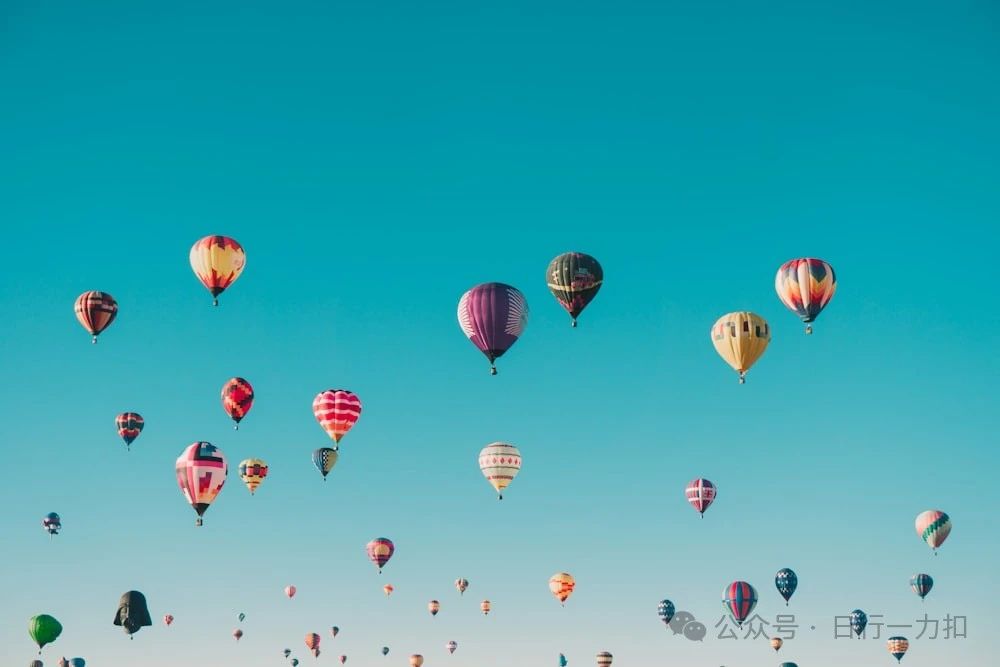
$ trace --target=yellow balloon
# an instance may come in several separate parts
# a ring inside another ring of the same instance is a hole
[[[711,338],[717,352],[731,367],[739,373],[740,383],[744,383],[746,373],[763,354],[767,347],[771,337],[768,323],[761,316],[745,311],[729,313],[719,318],[711,329]]]
[[[550,579],[549,584],[550,590],[555,597],[563,604],[572,593],[575,587],[575,579],[568,573],[562,572],[554,574]]]

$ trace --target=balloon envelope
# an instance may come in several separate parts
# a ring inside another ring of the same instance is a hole
[[[923,600],[933,587],[933,580],[931,576],[927,574],[916,574],[911,577],[910,584],[913,591]]]
[[[132,590],[125,593],[121,596],[113,623],[116,626],[121,626],[127,635],[131,635],[139,631],[143,627],[151,626],[152,622],[145,597],[141,592]]]
[[[775,586],[787,603],[797,588],[797,575],[789,568],[783,568],[776,573],[775,580]]]
[[[900,636],[893,636],[887,642],[887,646],[888,650],[897,660],[898,663],[907,651],[909,646],[908,640],[904,637]]]
[[[54,617],[45,614],[35,616],[30,619],[28,627],[29,635],[38,646],[40,650],[46,645],[55,641],[60,635],[63,629],[61,624]]]
[[[551,593],[563,604],[573,592],[575,588],[575,580],[569,573],[562,572],[554,574],[550,577],[549,586]]]
[[[254,458],[242,460],[238,467],[239,476],[252,494],[253,495],[268,474],[268,466],[266,462],[260,459]]]
[[[749,584],[743,581],[734,581],[725,588],[724,595],[724,603],[727,609],[731,614],[734,620],[741,626],[743,621],[747,619],[755,607],[758,599],[756,590]]]
[[[719,318],[711,329],[711,338],[717,352],[739,374],[740,384],[744,383],[746,373],[764,353],[771,338],[769,326],[763,318],[751,312],[744,311],[728,313]]]
[[[213,304],[218,306],[218,296],[234,282],[238,279],[245,267],[246,259],[244,249],[234,238],[218,235],[211,235],[198,240],[191,248],[189,258],[192,269],[197,277],[213,296]]]
[[[578,317],[597,294],[603,284],[603,269],[595,258],[587,254],[575,252],[566,252],[551,260],[546,272],[547,285],[558,302],[570,314],[574,327]]]
[[[237,426],[246,415],[252,407],[255,395],[252,385],[246,379],[239,377],[233,377],[222,386],[221,397],[223,408]]]
[[[665,625],[669,625],[669,624],[675,613],[675,607],[671,600],[665,599],[658,603],[657,612],[658,616]]]
[[[714,501],[717,494],[717,490],[714,484],[709,480],[702,478],[696,478],[687,484],[686,491],[686,496],[689,503],[703,516],[705,512]]]
[[[596,655],[596,662],[598,667],[608,667],[612,664],[613,658],[612,654],[608,652],[601,652]]]
[[[394,552],[394,545],[392,541],[384,537],[379,537],[369,542],[366,546],[366,551],[369,558],[377,568],[380,573],[382,568],[391,558]]]
[[[102,332],[115,320],[118,310],[117,302],[110,294],[99,291],[88,291],[79,296],[74,305],[74,311],[79,322],[92,336],[92,342],[96,343],[98,335]]]
[[[320,393],[314,398],[313,405],[314,415],[320,425],[332,440],[338,444],[345,434],[353,428],[360,416],[362,408],[361,402],[358,396],[350,391],[342,389],[329,389]]]
[[[126,444],[128,450],[131,444],[139,435],[144,427],[144,420],[140,414],[135,412],[125,412],[120,414],[116,418],[116,426],[118,434]]]
[[[285,587],[284,591],[286,596],[289,598],[293,598],[297,591],[296,587],[294,585],[290,585]]]
[[[228,467],[225,455],[222,450],[207,442],[201,441],[192,444],[183,451],[176,461],[176,473],[179,486],[188,502],[197,513],[196,525],[202,526],[202,516],[221,491],[228,473]]]
[[[821,259],[811,258],[801,258],[788,261],[778,269],[775,279],[775,288],[779,298],[785,306],[807,324],[806,333],[812,333],[812,327],[808,325],[814,321],[832,298],[836,289],[836,279],[833,267]]]
[[[867,615],[861,609],[856,609],[851,612],[850,619],[852,631],[859,637],[861,636],[864,631],[868,621]]]
[[[524,295],[514,287],[501,283],[494,282],[477,285],[465,293],[461,298],[458,305],[458,318],[461,329],[470,340],[490,361],[492,374],[496,374],[495,361],[505,353],[522,334],[527,322],[528,308]]]
[[[952,524],[948,515],[940,510],[928,510],[918,515],[915,522],[916,532],[931,548],[935,550],[942,545],[950,533],[952,528]]]
[[[521,455],[517,447],[509,443],[495,442],[482,449],[479,455],[479,465],[482,473],[497,492],[499,499],[503,498],[502,492],[513,480],[517,475],[521,467],[522,461]]]

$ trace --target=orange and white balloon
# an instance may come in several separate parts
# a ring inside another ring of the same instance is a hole
[[[218,305],[218,296],[234,282],[238,279],[245,267],[246,258],[243,248],[236,240],[225,236],[213,235],[202,238],[193,245],[188,256],[192,269],[197,277],[213,296],[213,305]]]
[[[557,600],[564,604],[573,592],[575,587],[575,580],[569,573],[561,572],[553,575],[549,581],[549,586],[550,590]]]
[[[507,488],[520,471],[522,460],[520,452],[517,447],[511,444],[502,442],[495,442],[482,449],[479,455],[479,463],[482,473],[497,492],[500,500],[503,498],[502,491]]]

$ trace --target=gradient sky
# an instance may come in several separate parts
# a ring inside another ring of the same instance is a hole
[[[999,10],[993,2],[606,2],[7,2],[0,3],[0,308],[6,317],[0,390],[3,528],[0,539],[0,659],[24,665],[36,654],[24,627],[31,615],[51,612],[66,628],[43,658],[83,656],[91,667],[274,666],[287,646],[307,665],[304,633],[323,633],[321,665],[346,652],[349,667],[400,665],[419,651],[429,667],[551,666],[562,651],[573,667],[593,665],[596,651],[612,651],[616,666],[750,667],[794,659],[801,667],[893,664],[883,640],[833,640],[833,618],[859,607],[894,624],[967,615],[967,640],[914,640],[903,665],[992,665],[1000,644],[991,626],[996,599],[997,346],[1000,336],[994,268],[1000,210]],[[525,334],[490,377],[487,362],[459,331],[454,308],[464,289],[494,279],[523,290],[532,310]],[[717,640],[723,586],[737,578],[757,586],[763,618],[787,611],[772,584],[776,569],[795,568],[801,583],[789,609],[802,627],[777,658],[764,641]],[[824,257],[837,269],[840,290],[809,338],[773,293],[778,264],[804,254]],[[230,479],[199,530],[175,482],[173,460],[195,439],[215,442],[230,460]],[[774,341],[743,387],[713,350],[708,331],[718,315],[750,308],[771,322]],[[545,287],[544,268],[566,249],[590,252],[603,262],[607,282],[575,331]],[[314,394],[332,386],[357,391],[365,409],[326,485],[310,463],[310,451],[329,442],[310,412]],[[190,244],[205,234],[232,234],[247,248],[247,269],[216,310],[188,266]],[[496,439],[518,444],[525,467],[500,504],[476,466],[479,448]],[[117,297],[120,315],[95,347],[71,314],[75,296],[93,288]],[[144,590],[157,623],[129,641],[111,622],[121,592]],[[258,401],[237,433],[220,407],[219,388],[234,374],[253,382]],[[665,596],[707,623],[710,636],[698,644],[663,630],[655,606]],[[937,558],[914,532],[915,514],[933,507],[950,513],[955,530]],[[685,483],[700,475],[717,483],[720,497],[702,521],[684,499]],[[272,473],[254,498],[238,480],[234,465],[250,455],[267,459]],[[366,541],[382,534],[395,540],[398,552],[380,577],[363,554]],[[115,414],[141,411],[147,428],[128,454],[114,431]],[[561,569],[575,574],[579,587],[564,609],[549,595],[546,580]],[[931,573],[936,586],[924,604],[907,587],[913,572]],[[50,541],[39,524],[48,511],[61,512],[65,531]],[[230,638],[239,611],[248,614],[240,644]],[[451,586],[460,575],[472,582],[463,598]],[[433,597],[443,605],[433,620],[424,606]],[[489,618],[477,612],[483,597],[494,601]]]

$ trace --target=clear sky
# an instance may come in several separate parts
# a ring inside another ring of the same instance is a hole
[[[883,640],[833,640],[833,620],[858,606],[914,639],[922,617],[968,616],[967,640],[914,640],[903,664],[988,666],[995,661],[997,450],[998,299],[995,287],[1000,131],[998,8],[993,2],[495,2],[6,2],[0,3],[0,308],[6,317],[0,368],[0,438],[5,472],[0,490],[0,663],[25,664],[36,654],[24,628],[30,615],[51,612],[66,628],[43,660],[82,656],[94,667],[274,666],[287,646],[306,665],[305,632],[323,633],[321,665],[347,653],[350,667],[401,665],[417,651],[430,667],[550,666],[562,651],[576,667],[608,649],[619,666],[754,667],[792,659],[802,667],[892,664]],[[454,308],[464,289],[492,279],[518,286],[532,308],[528,327],[494,376],[458,327]],[[777,658],[764,641],[717,639],[723,586],[737,578],[755,585],[766,620],[787,610],[772,584],[775,571],[787,565],[800,576],[790,608],[801,628]],[[781,261],[804,255],[824,257],[836,267],[840,288],[810,338],[775,296],[772,277]],[[544,286],[547,261],[567,249],[593,253],[605,266],[606,284],[575,330]],[[173,461],[195,439],[220,445],[231,463],[229,480],[199,529],[174,480]],[[708,331],[718,315],[749,308],[771,322],[774,340],[743,386],[713,350]],[[216,307],[188,268],[188,248],[204,234],[231,234],[247,248],[247,270]],[[329,442],[310,412],[314,394],[336,386],[355,390],[365,407],[325,485],[309,454]],[[525,467],[500,504],[477,468],[479,448],[496,439],[519,445]],[[121,313],[95,347],[72,315],[75,296],[91,288],[113,293]],[[120,594],[134,587],[147,595],[156,624],[130,640],[111,623]],[[220,407],[219,388],[235,374],[253,382],[258,400],[237,433]],[[709,625],[704,643],[675,637],[658,622],[655,604],[665,596]],[[916,513],[933,507],[949,512],[955,529],[937,558],[913,531]],[[684,499],[685,483],[700,475],[717,483],[720,496],[702,521]],[[251,455],[268,460],[272,474],[252,498],[234,468]],[[125,409],[143,413],[147,428],[127,454],[112,422]],[[398,550],[380,577],[365,557],[364,544],[384,534]],[[564,609],[548,593],[547,578],[562,569],[576,575],[577,590]],[[907,587],[914,572],[929,572],[937,583],[924,604]],[[63,515],[64,532],[50,541],[39,524],[49,510]],[[240,611],[247,613],[240,644],[229,637]],[[472,581],[464,598],[451,585],[457,576]],[[483,597],[494,602],[489,618],[477,612]],[[443,607],[433,620],[425,609],[432,597]]]

